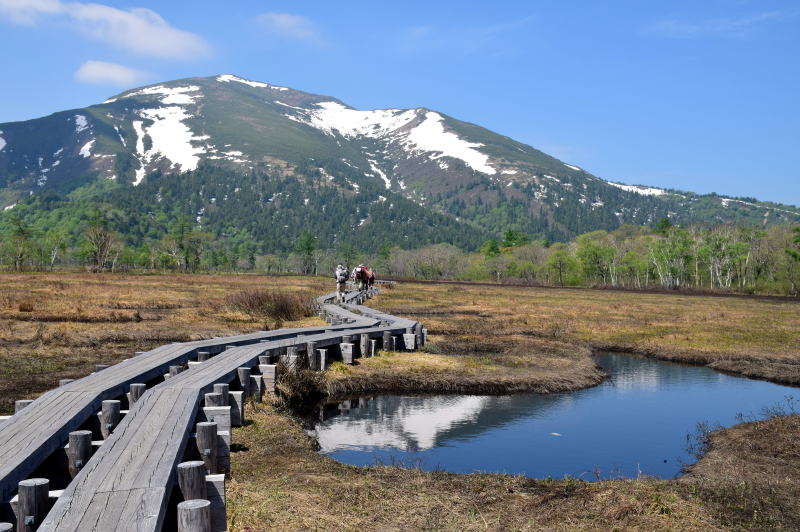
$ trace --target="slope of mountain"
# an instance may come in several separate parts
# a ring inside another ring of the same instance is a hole
[[[225,181],[224,185],[271,220],[288,202],[279,198],[293,186],[304,201],[291,207],[301,219],[331,224],[330,238],[348,229],[366,233],[382,223],[381,233],[390,234],[389,219],[379,213],[390,208],[403,210],[404,227],[425,241],[456,241],[469,247],[508,227],[561,240],[590,229],[612,229],[624,223],[649,224],[666,215],[678,223],[697,221],[711,223],[732,221],[756,224],[800,221],[800,209],[746,198],[731,198],[609,182],[512,139],[425,108],[358,111],[335,99],[229,75],[183,79],[126,91],[97,105],[22,122],[0,124],[0,205],[6,209],[21,201],[30,203],[47,196],[63,205],[70,198],[88,198],[130,208],[155,202],[161,185],[179,192],[170,206],[219,231],[243,213],[243,207],[210,195],[208,175]],[[319,218],[320,209],[335,212],[345,220]],[[293,221],[284,233],[293,235],[302,229]],[[302,223],[305,229],[325,230]]]

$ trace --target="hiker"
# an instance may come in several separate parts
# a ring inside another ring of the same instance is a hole
[[[336,268],[334,273],[334,277],[336,282],[336,299],[337,303],[343,302],[344,298],[344,294],[346,290],[346,284],[349,276],[348,273],[348,269],[339,264]]]
[[[373,288],[375,282],[376,276],[376,272],[374,268],[368,271],[368,288]]]
[[[366,288],[367,280],[367,270],[365,264],[361,264],[354,268],[352,276],[356,284],[356,289],[363,292]]]

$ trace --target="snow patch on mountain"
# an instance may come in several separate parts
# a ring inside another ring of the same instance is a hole
[[[511,170],[504,170],[500,173],[502,174],[507,175],[514,175],[518,173],[517,170],[513,170],[513,169]]]
[[[489,163],[489,156],[475,149],[484,144],[467,142],[454,133],[445,129],[443,117],[435,112],[427,111],[423,122],[412,129],[402,143],[406,148],[412,151],[434,152],[429,155],[430,159],[434,160],[444,157],[450,157],[462,160],[474,170],[491,175],[495,175],[496,171]]]
[[[7,144],[5,140],[2,136],[2,132],[3,133],[0,129],[0,151],[2,151],[6,145]]]
[[[268,88],[274,90],[283,91],[290,90],[286,87],[276,86],[261,82],[249,80],[230,74],[226,74],[216,77],[217,81],[222,82],[232,82],[232,81],[241,83],[257,88]]]
[[[367,159],[373,172],[375,172],[384,182],[386,188],[389,189],[391,188],[391,181],[383,171],[377,166],[377,162],[371,159]]]
[[[84,144],[80,151],[79,150],[79,155],[85,158],[89,158],[91,155],[91,149],[95,143],[95,139],[93,139]]]
[[[202,94],[191,95],[187,93],[195,93],[200,91],[200,87],[192,85],[179,87],[168,87],[161,85],[150,87],[142,89],[128,95],[128,96],[145,95],[160,95],[164,97],[160,100],[162,104],[169,105],[186,105],[195,103],[195,98],[202,96]]]
[[[134,127],[138,135],[137,144],[137,151],[141,162],[154,162],[159,159],[159,155],[171,161],[173,165],[179,165],[182,172],[196,169],[200,159],[199,155],[206,153],[206,149],[202,146],[196,146],[192,143],[207,140],[209,136],[196,136],[184,122],[193,116],[180,107],[172,106],[160,108],[140,110],[139,115],[154,122],[146,128],[141,122],[134,121]],[[145,152],[143,140],[145,134],[150,136],[152,143],[151,149]]]
[[[573,170],[578,171],[582,171],[582,169],[578,167],[565,163],[563,163],[565,166]]]
[[[316,104],[318,109],[302,110],[303,118],[286,114],[288,118],[305,123],[333,136],[337,131],[340,135],[350,138],[361,135],[372,138],[380,138],[410,123],[416,116],[416,112],[412,110],[404,110],[392,109],[364,111],[349,108],[337,102],[329,101]]]
[[[665,190],[659,188],[649,187],[637,185],[627,185],[611,182],[606,182],[610,185],[621,189],[627,191],[636,193],[641,195],[648,196],[658,196],[666,194]]]
[[[85,130],[89,128],[87,117],[83,115],[77,114],[74,115],[75,123],[75,132],[76,134],[80,133]]]

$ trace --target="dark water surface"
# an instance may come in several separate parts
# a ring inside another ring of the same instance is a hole
[[[737,413],[756,414],[763,408],[785,402],[787,396],[800,396],[796,388],[721,374],[707,368],[676,364],[612,353],[596,355],[596,360],[611,377],[598,387],[574,392],[549,395],[475,396],[453,395],[425,396],[381,396],[325,406],[314,432],[319,440],[322,453],[349,464],[397,463],[462,473],[480,471],[522,474],[535,478],[573,476],[594,480],[598,472],[603,477],[636,477],[638,472],[669,479],[679,473],[681,466],[694,461],[687,449],[687,435],[695,432],[699,421],[728,426],[735,424]]]

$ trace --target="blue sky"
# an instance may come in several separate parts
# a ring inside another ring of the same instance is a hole
[[[429,107],[520,140],[606,179],[800,204],[800,2],[760,0],[626,1],[364,2],[196,1],[83,3],[58,0],[0,0],[0,122],[28,119],[60,110],[90,105],[130,87],[174,78],[227,73],[336,97],[358,108]]]

